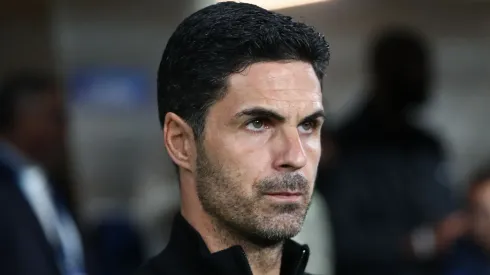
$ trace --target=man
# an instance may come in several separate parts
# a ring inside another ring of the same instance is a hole
[[[445,172],[442,146],[432,135],[416,124],[414,117],[429,97],[431,72],[428,48],[419,34],[409,29],[395,27],[381,33],[375,42],[370,54],[369,67],[371,80],[367,102],[358,113],[337,131],[336,159],[330,170],[319,169],[318,188],[328,201],[333,224],[338,274],[345,275],[380,274],[433,274],[433,259],[448,248],[464,231],[464,222],[460,214],[455,212],[448,181]]]
[[[144,266],[140,274],[158,275],[181,274],[255,274],[303,274],[309,255],[308,248],[289,240],[300,231],[311,197],[321,150],[320,131],[324,114],[322,103],[321,83],[329,57],[328,44],[321,35],[305,24],[295,22],[290,18],[249,4],[224,2],[200,10],[183,21],[168,41],[158,72],[158,95],[159,111],[167,152],[178,168],[181,194],[181,212],[175,219],[169,243],[163,252]]]
[[[23,73],[8,78],[0,89],[0,265],[0,273],[12,275],[75,275],[85,274],[85,265],[82,244],[76,224],[72,216],[72,208],[64,176],[59,172],[64,164],[65,136],[64,117],[62,96],[54,80],[47,76],[28,73]]]

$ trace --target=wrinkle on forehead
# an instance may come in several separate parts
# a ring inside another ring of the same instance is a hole
[[[232,118],[240,111],[251,108],[259,107],[277,112],[286,118],[288,124],[293,124],[298,122],[312,113],[323,109],[321,88],[320,83],[311,65],[303,62],[295,61],[293,62],[266,62],[253,64],[241,73],[231,75],[228,80],[227,91],[225,97],[211,106],[208,114],[207,121],[211,123],[217,123],[221,125],[234,125],[239,122]]]
[[[229,80],[229,88],[239,97],[244,97],[250,99],[261,99],[293,102],[302,101],[322,101],[322,96],[320,83],[311,65],[307,63],[298,61],[290,62],[265,62],[253,64],[242,72],[231,76]]]

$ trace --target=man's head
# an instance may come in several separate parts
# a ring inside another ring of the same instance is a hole
[[[39,74],[25,73],[20,73],[6,78],[0,88],[0,135],[11,142],[28,157],[47,167],[54,165],[60,160],[62,152],[64,140],[64,116],[62,96],[53,78]]]
[[[370,56],[370,68],[373,79],[373,90],[377,93],[376,96],[382,98],[386,104],[391,104],[394,108],[403,109],[420,105],[426,101],[429,95],[431,72],[428,47],[424,39],[418,33],[408,29],[398,27],[381,32],[374,41]]]
[[[470,182],[469,190],[467,199],[468,203],[468,208],[470,213],[472,234],[478,244],[490,251],[490,166],[486,165],[476,173]]]
[[[323,121],[321,83],[329,58],[329,49],[324,37],[305,24],[294,22],[291,18],[268,11],[253,5],[229,2],[225,2],[202,9],[189,17],[180,25],[170,39],[163,55],[158,74],[158,98],[160,118],[164,131],[166,149],[175,163],[179,167],[183,205],[193,205],[193,212],[201,211],[228,228],[252,240],[277,242],[295,235],[300,229],[310,201],[321,149],[320,142],[320,127]]]

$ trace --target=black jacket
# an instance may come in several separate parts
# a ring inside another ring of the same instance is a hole
[[[175,219],[172,230],[170,241],[166,248],[158,255],[143,266],[137,275],[246,275],[252,275],[251,269],[243,249],[239,246],[234,246],[222,251],[215,253],[210,252],[198,232],[179,214]],[[288,239],[284,246],[283,256],[281,270],[281,275],[308,275],[304,272],[309,256],[309,250],[306,245],[302,246]]]
[[[0,274],[25,275],[33,274],[46,275],[55,275],[60,274],[55,260],[54,253],[39,223],[30,206],[23,196],[17,185],[15,173],[0,161],[0,268]]]

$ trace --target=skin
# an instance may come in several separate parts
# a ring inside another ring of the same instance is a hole
[[[488,180],[477,187],[470,191],[469,200],[470,202],[471,232],[477,243],[483,247],[488,251],[490,251],[490,180]]]
[[[283,241],[297,234],[300,230],[310,203],[321,153],[320,130],[323,119],[322,95],[320,83],[311,65],[303,62],[293,61],[289,62],[265,62],[253,64],[240,73],[231,75],[228,80],[227,93],[223,98],[211,106],[207,115],[203,140],[196,142],[190,127],[177,114],[167,113],[164,126],[164,140],[169,155],[180,168],[180,177],[182,206],[181,211],[186,220],[200,233],[211,252],[216,252],[238,244],[244,249],[254,274],[279,274]],[[289,192],[296,196],[277,196]]]

